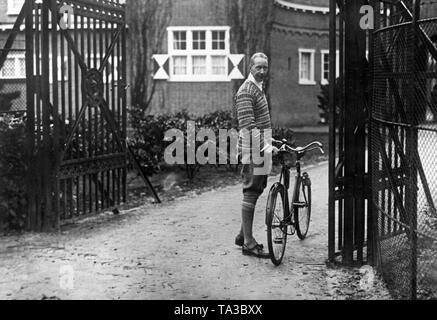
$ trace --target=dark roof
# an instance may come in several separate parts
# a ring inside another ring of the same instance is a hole
[[[329,7],[329,0],[283,0],[284,2],[288,2],[293,4],[304,5],[322,7]]]

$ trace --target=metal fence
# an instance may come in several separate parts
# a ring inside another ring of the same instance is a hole
[[[25,58],[25,49],[14,49],[6,49],[6,58],[0,71],[0,112],[11,112],[22,111],[26,109],[26,81]],[[0,55],[5,50],[0,49]]]
[[[374,231],[376,242],[376,254],[378,266],[393,296],[400,299],[414,299],[437,298],[437,214],[435,204],[437,197],[437,80],[437,18],[420,20],[421,1],[409,1],[387,2],[381,1],[382,12],[377,12],[379,27],[373,34],[373,96],[371,118],[371,129],[372,193],[374,209]]]
[[[126,141],[127,120],[126,87],[127,72],[126,67],[126,36],[125,5],[118,0],[81,0],[73,1],[45,0],[41,1],[27,0],[23,5],[0,53],[0,71],[4,77],[1,83],[4,90],[20,91],[20,98],[15,100],[25,105],[26,117],[26,148],[28,165],[27,180],[27,229],[39,231],[59,228],[60,220],[72,218],[112,208],[126,201],[126,182],[127,170],[132,164],[155,195],[156,201],[160,201],[151,184]],[[67,8],[70,13],[68,26],[63,24],[63,8]],[[23,48],[15,54],[14,44]],[[23,81],[12,86],[13,79]],[[11,105],[4,108],[13,110]]]

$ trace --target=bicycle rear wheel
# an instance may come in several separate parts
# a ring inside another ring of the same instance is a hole
[[[304,174],[302,180],[298,183],[294,201],[293,203],[294,209],[295,224],[297,236],[302,240],[306,237],[309,227],[311,215],[311,183],[309,178],[307,174]]]
[[[287,225],[284,221],[286,217],[284,202],[284,186],[276,182],[272,187],[269,193],[267,203],[266,214],[267,236],[267,240],[270,257],[273,264],[278,265],[280,264],[284,255],[286,245],[287,233]]]

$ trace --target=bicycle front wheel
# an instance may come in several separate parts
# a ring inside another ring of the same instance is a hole
[[[279,265],[283,258],[286,246],[287,232],[287,225],[285,221],[286,216],[284,202],[284,186],[276,182],[272,187],[269,193],[267,203],[266,214],[267,236],[267,240],[270,257],[274,265]]]
[[[297,236],[302,240],[306,237],[309,227],[311,215],[311,182],[307,174],[304,173],[303,177],[297,187],[295,198],[293,203],[294,209],[295,224]]]

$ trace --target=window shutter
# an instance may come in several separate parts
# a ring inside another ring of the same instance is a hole
[[[230,63],[230,67],[232,64],[231,70],[229,74],[229,78],[233,80],[236,79],[244,79],[243,70],[243,63],[244,54],[231,54],[228,56]]]
[[[153,77],[155,80],[168,80],[169,78],[169,74],[168,63],[169,55],[163,54],[156,54],[152,56],[154,57],[153,58],[157,64],[157,68],[154,69],[156,69]]]

